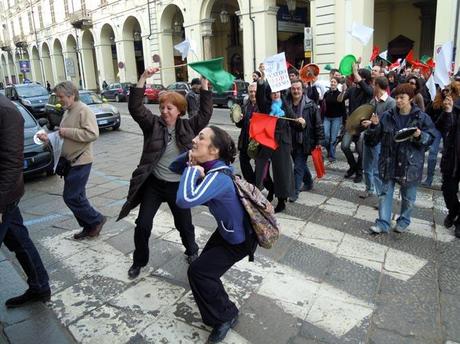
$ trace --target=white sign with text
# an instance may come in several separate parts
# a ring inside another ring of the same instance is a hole
[[[286,63],[285,53],[283,52],[264,59],[265,75],[268,82],[270,86],[272,92],[276,92],[290,88],[291,84],[288,73]]]

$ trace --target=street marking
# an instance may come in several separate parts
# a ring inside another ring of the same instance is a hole
[[[278,217],[281,227],[281,234],[314,247],[330,253],[339,258],[345,259],[360,265],[404,281],[408,280],[416,274],[428,261],[405,252],[401,251],[333,229],[317,224],[310,222],[306,223],[301,219],[297,219],[298,225],[292,223],[296,221],[294,217],[286,218]]]

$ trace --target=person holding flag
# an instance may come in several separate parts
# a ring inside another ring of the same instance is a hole
[[[139,165],[132,174],[127,200],[121,209],[118,220],[123,219],[135,206],[140,205],[134,233],[135,250],[133,256],[133,263],[128,272],[130,279],[136,278],[149,259],[149,240],[155,215],[162,203],[167,202],[174,218],[174,223],[180,234],[182,242],[185,248],[186,259],[189,264],[198,257],[198,246],[195,240],[195,232],[192,222],[190,209],[179,208],[176,204],[176,196],[179,185],[180,176],[169,169],[169,165],[175,160],[178,155],[192,148],[192,140],[208,123],[213,112],[212,95],[208,88],[208,80],[201,78],[200,109],[196,115],[188,119],[181,118],[186,114],[187,104],[184,96],[176,92],[165,92],[160,95],[159,104],[160,116],[154,115],[143,103],[143,97],[146,80],[158,72],[159,68],[150,67],[141,75],[136,87],[131,87],[128,107],[130,114],[139,125],[144,135],[144,143],[143,150]]]

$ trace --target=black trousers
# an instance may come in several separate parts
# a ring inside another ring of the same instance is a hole
[[[252,184],[255,184],[256,180],[255,173],[251,165],[250,160],[251,160],[247,153],[247,146],[242,148],[239,152],[240,167],[241,169],[242,174],[245,180]]]
[[[181,240],[186,250],[184,254],[191,255],[198,252],[198,245],[196,245],[194,227],[192,222],[190,209],[181,209],[176,204],[176,198],[179,182],[168,182],[157,179],[152,174],[143,186],[144,190],[138,216],[136,220],[136,224],[134,236],[135,249],[133,257],[133,263],[137,266],[144,266],[148,263],[149,257],[149,239],[152,230],[154,217],[160,206],[163,202],[167,202],[174,218],[174,223],[180,234]]]
[[[248,248],[245,242],[236,245],[232,245],[226,242],[216,230],[211,236],[199,257],[189,266],[188,273],[188,277],[190,285],[204,323],[209,326],[214,327],[230,320],[238,314],[238,310],[236,306],[229,298],[220,279],[221,276],[227,271],[237,262],[244,258],[249,252]]]
[[[459,176],[454,177],[449,175],[443,174],[442,190],[444,199],[446,204],[446,206],[450,215],[460,215],[460,203],[457,194],[459,190],[459,186],[460,178]]]

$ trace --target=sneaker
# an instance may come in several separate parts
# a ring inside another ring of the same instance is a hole
[[[214,327],[209,335],[207,343],[217,343],[222,341],[226,336],[229,330],[235,326],[237,322],[238,316],[235,316],[234,318],[220,325]]]
[[[355,174],[355,170],[351,168],[350,169],[349,168],[344,176],[344,178],[350,179],[348,178],[350,178]]]
[[[81,240],[85,238],[90,236],[89,233],[89,229],[85,228],[83,228],[82,231],[78,232],[79,233],[74,234],[73,238],[76,240]]]
[[[14,308],[18,307],[34,302],[46,302],[50,300],[51,292],[49,289],[41,292],[31,291],[33,290],[28,289],[25,293],[19,296],[8,299],[5,303],[6,308]]]
[[[457,217],[457,215],[449,214],[445,217],[444,222],[444,226],[447,228],[449,228],[453,226],[455,221]]]
[[[431,187],[432,185],[433,178],[427,177],[421,184],[423,185],[421,186],[427,187]]]
[[[300,191],[305,192],[311,191],[313,188],[313,184],[306,184],[304,183]]]
[[[289,202],[290,202],[292,203],[297,201],[299,196],[298,197],[298,193],[297,193],[293,196],[289,197]]]
[[[375,193],[366,190],[365,192],[358,196],[360,197],[358,198],[365,199],[376,196]]]
[[[376,225],[372,225],[369,229],[370,234],[379,234],[386,233],[388,232],[382,229],[378,226]]]
[[[398,225],[394,226],[393,230],[397,233],[403,233],[408,231],[408,227],[402,228],[404,227],[402,227],[397,224]]]
[[[284,211],[286,207],[285,203],[285,199],[278,199],[278,202],[274,210],[276,214],[277,213]]]
[[[328,160],[331,164],[332,163],[336,161],[336,159],[332,157],[329,157]]]

